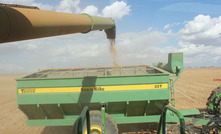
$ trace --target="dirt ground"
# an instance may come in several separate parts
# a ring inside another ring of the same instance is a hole
[[[221,68],[202,68],[198,69],[185,69],[183,73],[181,75],[180,79],[176,82],[175,86],[175,90],[176,108],[180,109],[184,109],[195,108],[204,109],[206,106],[207,99],[213,89],[219,86],[221,86],[221,82],[219,81],[214,81],[214,79],[221,79]]]
[[[52,134],[50,133],[57,134],[68,134],[72,131],[72,127],[28,127],[26,123],[26,116],[17,108],[16,95],[16,83],[15,79],[24,75],[25,74],[0,74],[0,134]],[[213,79],[221,79],[221,68],[202,68],[200,69],[187,69],[182,73],[180,78],[175,85],[176,104],[176,108],[181,109],[194,108],[198,108],[202,109],[206,107],[206,102],[208,97],[212,90],[221,84],[218,80],[216,83]],[[148,134],[144,132],[142,132],[147,130],[150,126],[146,124],[134,124],[132,125],[120,125],[119,128],[120,133],[131,132],[127,134]]]

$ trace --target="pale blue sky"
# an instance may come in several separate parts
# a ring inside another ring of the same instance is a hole
[[[193,19],[193,18],[199,14],[209,15],[212,17],[217,17],[221,15],[221,1],[219,0],[164,0],[122,0],[125,2],[131,7],[131,10],[130,15],[126,16],[119,22],[118,23],[118,32],[129,32],[138,31],[152,27],[156,28],[159,30],[163,30],[163,27],[167,24],[171,24],[175,22],[180,23],[182,24],[184,21],[188,21]],[[117,1],[115,0],[81,0],[79,6],[79,7],[84,8],[90,5],[94,5],[99,8],[97,9],[102,9],[106,6],[115,2]],[[61,0],[35,0],[35,2],[39,2],[55,6],[58,5]],[[183,27],[183,25],[179,25],[181,26],[174,27],[173,30],[178,31],[179,29]]]

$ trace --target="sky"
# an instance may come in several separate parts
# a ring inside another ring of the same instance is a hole
[[[183,52],[184,56],[184,67],[195,67],[210,66],[221,67],[221,1],[217,0],[141,0],[65,0],[0,0],[0,3],[13,4],[19,4],[38,7],[42,10],[49,10],[53,11],[79,14],[83,13],[87,13],[95,16],[110,17],[115,20],[117,30],[116,43],[118,64],[122,65],[152,64],[154,62],[167,62],[168,53],[175,52]],[[27,73],[34,72],[41,68],[57,68],[80,67],[109,66],[113,66],[113,61],[110,51],[110,46],[105,34],[103,31],[94,31],[87,34],[74,34],[38,39],[0,44],[0,73]]]

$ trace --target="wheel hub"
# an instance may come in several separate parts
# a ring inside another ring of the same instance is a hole
[[[91,134],[101,134],[102,132],[101,127],[99,126],[91,126]],[[83,133],[86,134],[87,134],[87,130]]]

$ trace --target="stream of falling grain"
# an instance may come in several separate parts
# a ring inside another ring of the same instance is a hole
[[[115,39],[109,39],[110,41],[110,50],[113,58],[113,62],[114,66],[119,67],[121,66],[118,64],[117,56],[117,52],[115,43]]]

